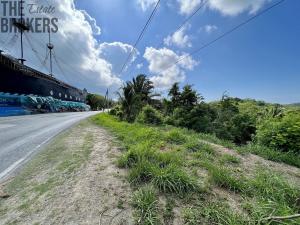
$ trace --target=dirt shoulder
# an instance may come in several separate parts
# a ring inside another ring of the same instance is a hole
[[[103,129],[94,125],[87,120],[83,122],[59,136],[51,143],[24,168],[20,174],[5,184],[0,185],[0,189],[11,197],[0,199],[0,225],[15,224],[111,224],[133,224],[132,219],[132,210],[129,205],[130,187],[126,179],[126,171],[118,168],[114,163],[121,152],[113,145],[113,138]]]

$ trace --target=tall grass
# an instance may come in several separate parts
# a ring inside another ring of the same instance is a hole
[[[136,215],[136,220],[137,224],[146,225],[150,225],[161,224],[159,223],[158,210],[158,205],[157,194],[156,194],[154,189],[150,186],[146,186],[141,188],[135,192],[134,193],[132,199],[132,204],[136,211],[135,213]]]
[[[119,121],[113,117],[102,114],[93,118],[94,122],[111,130],[122,142],[126,149],[118,161],[118,165],[129,170],[128,180],[139,190],[134,195],[133,200],[137,213],[137,217],[140,224],[159,224],[159,213],[156,195],[161,194],[174,197],[182,197],[185,193],[198,194],[201,187],[197,178],[197,167],[201,167],[208,171],[208,187],[217,186],[241,197],[241,203],[244,214],[240,215],[235,212],[227,205],[225,200],[215,199],[216,196],[210,196],[207,201],[200,205],[195,201],[189,202],[192,206],[184,211],[185,224],[226,224],[230,225],[247,224],[260,224],[263,219],[271,215],[282,216],[298,213],[300,209],[299,202],[300,192],[299,188],[293,187],[281,176],[264,168],[257,168],[253,174],[246,174],[240,166],[241,161],[239,157],[219,154],[211,145],[203,142],[203,140],[232,147],[231,143],[223,142],[210,135],[198,134],[189,130],[170,127],[150,127],[140,124],[130,124]],[[264,152],[263,148],[249,145],[238,150],[248,152]],[[292,155],[286,154],[286,160],[291,164],[297,164],[297,159],[291,159]],[[278,159],[286,153],[276,153],[273,159]],[[297,220],[287,221],[291,224],[299,224]],[[192,173],[194,168],[196,172]]]
[[[129,181],[135,185],[152,184],[160,191],[166,193],[173,193],[182,195],[184,193],[190,192],[198,190],[198,185],[195,179],[186,173],[184,166],[184,155],[177,147],[177,145],[183,145],[188,141],[187,131],[183,132],[177,128],[172,128],[165,130],[154,127],[149,127],[139,124],[130,124],[118,121],[118,120],[108,115],[102,114],[93,118],[96,123],[107,127],[121,139],[127,150],[123,154],[118,161],[118,166],[129,169]]]

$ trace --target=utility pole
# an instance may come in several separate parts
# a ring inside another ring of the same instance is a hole
[[[50,76],[53,76],[53,71],[52,56],[52,51],[54,48],[54,46],[51,42],[51,32],[49,27],[48,31],[49,35],[49,44],[48,42],[47,46],[49,50],[50,56]]]
[[[107,89],[105,97],[105,108],[108,109],[108,106],[109,102],[107,101],[109,101],[108,97],[109,99],[109,93],[108,89]]]
[[[20,17],[20,21],[15,20],[14,23],[14,24],[19,30],[21,34],[21,58],[19,60],[23,65],[26,60],[24,58],[24,54],[23,41],[23,37],[24,31],[28,31],[30,30],[28,26],[26,26],[23,16],[23,5],[24,1],[22,0],[19,3],[19,9]]]

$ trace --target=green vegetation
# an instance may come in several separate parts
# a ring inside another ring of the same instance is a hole
[[[151,125],[151,124],[155,125],[159,125],[162,124],[162,116],[160,112],[154,108],[149,105],[145,105],[147,106],[143,107],[137,118],[137,120],[138,122]]]
[[[212,135],[199,134],[194,131],[183,128],[178,128],[167,125],[150,126],[140,123],[130,123],[121,121],[116,117],[105,114],[101,114],[92,119],[96,124],[106,127],[117,136],[124,148],[122,156],[118,159],[118,165],[129,170],[128,179],[133,188],[137,189],[132,198],[137,224],[172,224],[172,220],[176,217],[173,210],[177,207],[181,208],[180,215],[186,224],[230,224],[234,225],[253,224],[280,224],[282,221],[266,221],[269,216],[284,216],[296,214],[300,209],[299,202],[300,190],[291,184],[281,175],[264,167],[249,168],[242,159],[243,155],[239,155],[235,152],[228,154],[204,141],[209,140],[215,142],[224,143]],[[215,193],[215,189],[220,189],[227,193],[234,196],[234,204],[225,197]],[[284,224],[299,224],[299,219],[285,220]],[[166,198],[166,202],[161,201]]]
[[[137,224],[141,224],[148,225],[158,224],[158,207],[157,194],[156,194],[154,189],[150,186],[146,186],[141,188],[133,194],[132,203],[133,205],[136,209],[136,218]]]
[[[102,110],[107,108],[111,108],[113,105],[114,104],[112,100],[106,98],[100,95],[94,94],[88,94],[86,100],[88,105],[90,105],[92,110]]]
[[[260,101],[249,99],[243,99],[229,97],[225,92],[220,101],[208,103],[204,102],[204,98],[189,85],[184,86],[181,90],[177,82],[169,89],[168,98],[158,99],[152,98],[157,95],[153,93],[154,87],[153,83],[144,75],[139,75],[131,81],[129,81],[123,86],[122,91],[119,95],[119,103],[111,111],[111,115],[118,116],[122,121],[133,122],[137,121],[149,125],[159,125],[164,124],[193,130],[203,135],[203,139],[245,152],[247,151],[261,156],[267,159],[286,163],[295,166],[300,167],[300,111],[298,107],[294,106],[284,106],[276,104],[270,104]],[[170,142],[174,134],[174,142],[184,141],[174,133],[170,135]],[[197,143],[189,143],[193,152],[193,147],[197,147]]]

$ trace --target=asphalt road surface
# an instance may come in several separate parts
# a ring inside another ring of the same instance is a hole
[[[77,113],[64,113],[46,114],[12,117],[0,117],[0,181],[8,177],[24,164],[49,141],[57,135],[80,121],[100,112],[79,112]]]

